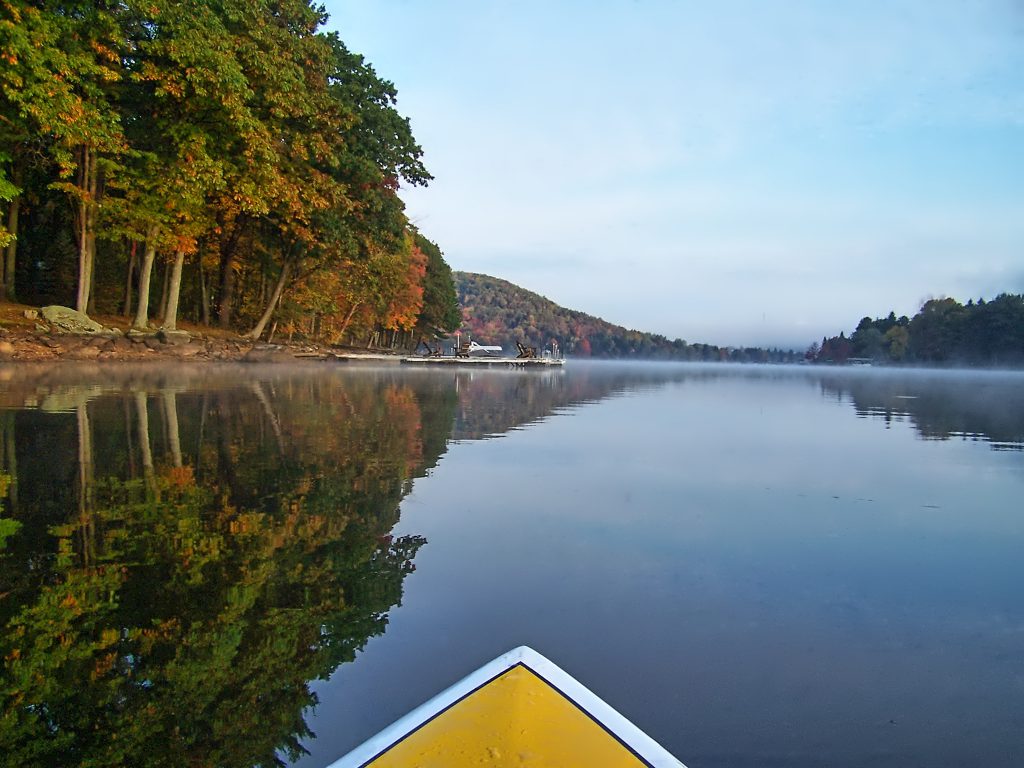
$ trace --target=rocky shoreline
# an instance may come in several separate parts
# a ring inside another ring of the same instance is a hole
[[[257,363],[332,360],[341,362],[352,359],[397,360],[397,356],[356,351],[347,351],[307,344],[269,344],[237,337],[214,337],[180,331],[125,332],[115,327],[105,327],[70,309],[46,307],[38,317],[31,317],[35,327],[0,326],[0,363],[11,362],[37,363],[67,361],[123,362],[172,361],[252,362]]]
[[[0,361],[46,362],[53,361],[116,361],[137,362],[146,360],[247,361],[267,362],[269,358],[283,357],[294,360],[296,355],[288,348],[236,340],[190,337],[186,340],[168,341],[169,337],[159,333],[131,335],[98,334],[53,334],[44,332],[26,333],[0,328]],[[313,348],[301,348],[300,352],[317,354]]]

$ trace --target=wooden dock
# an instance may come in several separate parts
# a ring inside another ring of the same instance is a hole
[[[432,356],[403,357],[400,363],[419,366],[476,367],[501,367],[517,369],[540,369],[557,368],[564,365],[564,359],[546,358],[520,358],[480,356],[476,357],[446,356],[442,357]]]

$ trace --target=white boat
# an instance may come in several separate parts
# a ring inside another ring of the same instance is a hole
[[[502,351],[502,347],[498,345],[481,345],[474,341],[470,341],[468,351],[471,355],[475,354],[494,355],[499,353]]]
[[[330,766],[334,768],[460,768],[471,766],[528,766],[560,768],[686,768],[657,743],[565,671],[535,651],[523,645],[495,659],[414,710]]]

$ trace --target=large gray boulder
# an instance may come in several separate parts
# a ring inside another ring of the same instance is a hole
[[[188,345],[191,341],[191,335],[185,331],[176,330],[161,329],[157,331],[157,337],[162,343],[172,345]]]
[[[70,308],[56,305],[42,307],[41,313],[44,319],[52,325],[57,332],[76,334],[96,334],[105,332],[104,327],[84,314]]]

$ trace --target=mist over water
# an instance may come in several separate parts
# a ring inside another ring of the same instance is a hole
[[[2,472],[10,478],[1,518],[18,522],[0,550],[0,616],[4,623],[4,751],[31,766],[59,754],[62,764],[151,764],[159,751],[241,767],[278,755],[303,767],[323,766],[479,665],[520,643],[530,645],[565,668],[690,766],[1010,766],[1022,763],[1024,625],[1024,527],[1018,505],[1024,485],[1024,374],[767,367],[594,364],[570,364],[563,372],[438,372],[351,368],[46,369],[0,373]],[[264,701],[241,720],[231,704]],[[91,736],[84,723],[99,723],[104,737]],[[62,621],[57,647],[48,621]]]

